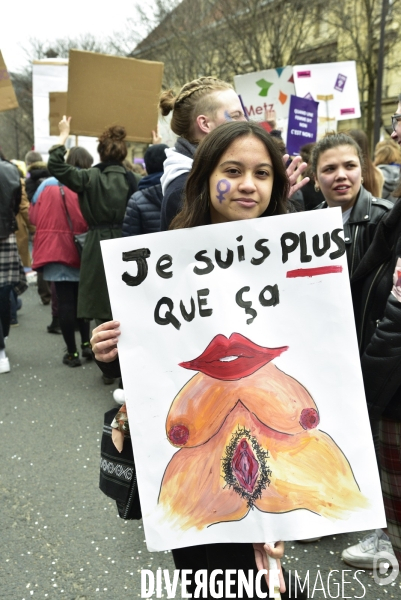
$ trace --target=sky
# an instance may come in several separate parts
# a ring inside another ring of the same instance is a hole
[[[44,42],[50,41],[59,38],[74,37],[89,33],[101,39],[111,35],[115,32],[122,32],[126,30],[129,18],[136,19],[135,0],[115,0],[111,2],[103,0],[68,0],[64,3],[57,3],[53,0],[41,0],[37,3],[26,0],[22,0],[17,3],[8,3],[8,10],[1,16],[0,48],[8,70],[13,71],[19,71],[29,64],[29,58],[22,48],[29,48],[29,39],[34,38]]]

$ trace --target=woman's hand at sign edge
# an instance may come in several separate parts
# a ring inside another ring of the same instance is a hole
[[[67,140],[70,133],[70,125],[71,117],[66,117],[66,115],[64,115],[62,119],[59,123],[58,125],[59,129],[59,143],[64,146]]]
[[[300,189],[310,181],[310,177],[303,177],[298,183],[297,180],[308,167],[307,163],[302,162],[302,157],[296,156],[292,161],[286,170],[290,183],[290,188],[289,192],[288,197],[291,197],[294,193]],[[288,154],[283,155],[283,162],[285,166],[289,158]]]
[[[118,338],[121,333],[119,328],[121,324],[117,321],[110,321],[102,324],[95,328],[92,333],[92,337],[90,341],[93,353],[94,353],[95,359],[101,362],[111,362],[115,360],[118,354],[118,347],[117,349]]]
[[[285,545],[283,541],[279,541],[275,543],[273,548],[270,544],[264,544],[264,549],[269,556],[273,558],[280,559],[284,556]]]

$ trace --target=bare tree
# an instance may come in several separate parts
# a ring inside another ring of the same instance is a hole
[[[121,53],[113,46],[111,39],[100,40],[91,34],[87,33],[77,37],[73,37],[57,38],[52,41],[42,41],[32,37],[29,41],[29,45],[24,50],[27,56],[28,60],[37,59],[54,58],[58,57],[63,58],[68,58],[69,50],[76,49],[101,53],[117,54]]]
[[[32,77],[30,69],[26,69],[20,73],[11,73],[10,75],[19,105],[17,108],[0,113],[0,145],[4,153],[8,159],[23,159],[27,151],[31,149],[33,144],[32,96]]]
[[[32,68],[30,64],[32,60],[58,57],[67,58],[70,49],[75,49],[114,54],[127,54],[112,44],[111,39],[99,40],[91,34],[86,34],[76,38],[61,38],[44,42],[37,39],[29,39],[29,45],[25,49],[28,65],[22,72],[10,74],[19,104],[18,108],[0,113],[0,145],[7,157],[23,159],[27,151],[31,149],[34,143],[33,132],[32,87]],[[121,41],[124,36],[117,36]]]
[[[296,0],[186,0],[172,3],[167,0],[156,0],[156,12],[150,17],[139,10],[140,17],[144,25],[157,24],[145,39],[137,47],[131,55],[152,60],[163,60],[165,64],[165,85],[180,85],[201,75],[213,75],[229,81],[236,74],[284,66],[292,63],[304,45],[313,24],[311,13],[314,1]]]
[[[372,144],[374,121],[374,110],[377,74],[379,42],[381,12],[383,0],[361,0],[357,2],[349,0],[337,0],[329,5],[323,17],[338,35],[339,60],[357,60],[358,81],[360,96],[364,110],[362,111],[361,126],[367,134]],[[385,60],[385,69],[391,69],[394,65],[390,64],[389,58],[392,54],[388,51],[401,39],[398,26],[394,27],[396,16],[401,4],[400,0],[392,0],[388,5],[386,21],[385,50],[384,54]]]

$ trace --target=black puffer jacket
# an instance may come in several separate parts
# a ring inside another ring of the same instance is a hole
[[[128,202],[122,228],[123,236],[130,236],[156,232],[160,231],[160,224],[161,206],[163,197],[161,184],[143,189],[136,192],[132,195]]]
[[[388,200],[373,197],[362,185],[358,197],[348,220],[344,226],[344,238],[346,246],[348,265],[350,277],[352,276],[371,243],[377,226],[385,214],[393,208],[393,203]],[[329,206],[324,202],[315,208],[322,209]]]
[[[384,217],[378,226],[372,243],[355,272],[351,284],[356,324],[360,348],[362,369],[369,412],[372,420],[376,420],[382,416],[401,422],[401,280],[398,284],[399,296],[392,294],[394,280],[401,278],[401,267],[396,275],[397,260],[401,264],[401,198],[394,205],[394,209]]]

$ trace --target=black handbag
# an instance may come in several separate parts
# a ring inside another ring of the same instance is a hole
[[[124,438],[124,444],[121,454],[115,447],[111,437],[112,431],[111,424],[119,410],[117,407],[107,411],[104,415],[104,423],[101,444],[100,475],[99,486],[101,491],[109,497],[116,501],[118,512],[120,517],[126,520],[138,520],[142,518],[135,466],[131,441],[130,436],[126,434]]]

